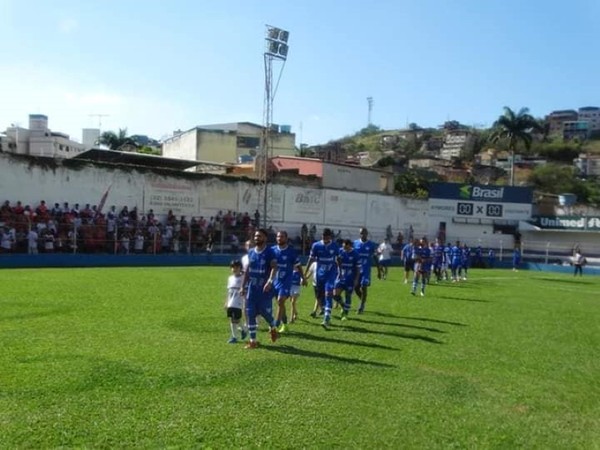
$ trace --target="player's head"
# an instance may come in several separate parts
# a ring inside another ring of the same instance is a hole
[[[362,241],[366,241],[368,237],[368,232],[367,228],[364,227],[360,228],[359,233],[359,234]]]
[[[264,228],[260,228],[255,231],[254,238],[254,242],[257,247],[262,247],[266,244],[267,238],[267,232]]]
[[[284,246],[287,244],[288,240],[288,235],[286,231],[282,230],[278,232],[277,231],[276,240],[277,244],[280,246]]]
[[[351,251],[353,248],[353,244],[351,240],[349,239],[345,239],[343,242],[343,247],[345,251]]]
[[[324,243],[328,243],[332,241],[333,235],[333,233],[331,229],[329,228],[324,228],[322,234],[322,239]]]

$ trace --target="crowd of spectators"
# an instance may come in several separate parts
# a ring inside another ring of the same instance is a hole
[[[37,206],[24,205],[19,201],[13,204],[7,199],[0,208],[0,253],[117,253],[125,254],[136,253],[191,253],[212,252],[216,245],[226,246],[232,252],[238,252],[241,243],[251,237],[261,217],[257,210],[252,217],[248,212],[219,211],[217,215],[207,218],[203,216],[195,217],[177,216],[171,211],[160,217],[151,209],[144,213],[133,207],[124,206],[119,209],[112,205],[106,213],[101,206],[87,204],[81,208],[78,203],[71,205],[67,202],[56,203],[50,208],[43,199]]]

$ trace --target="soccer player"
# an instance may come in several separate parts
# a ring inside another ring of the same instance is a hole
[[[224,307],[225,307],[227,316],[230,320],[231,336],[227,343],[234,344],[238,342],[237,335],[237,331],[240,331],[241,340],[245,339],[247,334],[246,330],[240,326],[240,320],[242,316],[243,299],[241,292],[243,278],[242,271],[242,263],[238,260],[233,260],[230,265],[231,274],[228,278],[227,287],[227,296]]]
[[[315,261],[316,265],[317,292],[323,291],[324,318],[322,324],[326,330],[330,324],[332,306],[333,294],[336,279],[338,275],[337,259],[339,252],[339,246],[333,240],[333,234],[331,228],[324,228],[321,240],[313,243],[307,264],[307,268]],[[307,277],[308,268],[304,275]]]
[[[378,269],[379,278],[386,280],[388,272],[388,268],[391,262],[391,256],[393,248],[392,249],[389,238],[386,237],[382,243],[378,246],[377,252],[379,260]]]
[[[360,271],[361,267],[359,254],[354,248],[351,240],[347,239],[343,241],[343,246],[339,254],[337,261],[339,269],[339,275],[335,285],[334,298],[336,301],[341,302],[341,293],[345,293],[345,298],[343,304],[343,311],[341,316],[341,320],[346,320],[351,307],[351,300],[352,292],[359,283],[360,279]]]
[[[440,243],[439,239],[436,239],[432,252],[433,256],[433,271],[436,277],[436,282],[442,281],[442,270],[444,258],[444,246]]]
[[[274,291],[277,299],[276,324],[279,328],[279,333],[283,333],[287,331],[287,319],[285,302],[289,298],[292,285],[292,278],[294,271],[294,267],[301,265],[298,253],[295,249],[288,244],[288,236],[286,231],[279,231],[276,235],[276,245],[272,247],[275,252],[277,260],[277,272],[274,284]]]
[[[461,264],[462,253],[460,245],[460,241],[457,240],[455,244],[451,249],[450,254],[450,262],[451,266],[452,282],[458,282],[460,279],[459,269]]]
[[[516,246],[513,251],[512,261],[513,265],[513,271],[518,271],[521,259],[521,254],[520,250],[518,246]]]
[[[322,316],[324,314],[323,307],[323,303],[324,293],[321,286],[318,285],[317,280],[317,264],[314,260],[312,263],[308,265],[306,272],[304,274],[304,278],[306,281],[312,277],[312,284],[314,292],[315,299],[313,311],[309,314],[312,318],[316,318],[318,313]]]
[[[377,248],[377,244],[368,239],[368,230],[364,227],[359,230],[360,238],[354,241],[354,248],[359,254],[361,266],[360,275],[360,282],[355,291],[361,301],[360,305],[358,309],[358,314],[363,314],[367,298],[368,290],[371,280],[371,267],[374,260],[375,252]]]
[[[250,350],[258,347],[257,334],[257,315],[261,314],[270,326],[271,341],[275,342],[279,336],[272,314],[272,290],[277,270],[277,259],[273,248],[267,246],[267,230],[259,229],[255,232],[254,239],[255,247],[248,251],[248,268],[244,273],[241,295],[246,295],[245,307],[250,339],[246,346]]]
[[[414,250],[414,242],[411,238],[408,243],[403,246],[402,250],[401,255],[404,267],[404,284],[408,283],[409,272],[414,269],[414,262],[413,258]]]
[[[421,281],[421,289],[420,294],[423,298],[425,295],[425,289],[429,278],[429,274],[431,270],[432,257],[430,248],[427,239],[424,237],[420,242],[416,248],[415,257],[414,276],[412,286],[411,294],[416,295],[417,286]]]

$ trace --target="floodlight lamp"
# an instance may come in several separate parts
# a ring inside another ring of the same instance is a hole
[[[269,39],[278,40],[279,38],[280,32],[281,30],[273,27],[268,29],[268,37]]]
[[[279,40],[284,43],[287,43],[289,38],[289,32],[284,30],[280,30],[279,35]]]
[[[278,54],[280,45],[278,42],[274,41],[268,41],[267,46],[268,50],[268,54],[269,53],[276,55]]]
[[[279,44],[278,55],[285,58],[287,56],[289,48],[288,45],[284,44]]]

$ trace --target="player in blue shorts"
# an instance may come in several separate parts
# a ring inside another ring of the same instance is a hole
[[[404,268],[404,284],[408,283],[409,272],[414,269],[414,240],[411,238],[407,244],[402,248],[401,255]]]
[[[519,248],[520,247],[515,247],[513,251],[512,260],[513,267],[513,271],[518,271],[519,266],[521,261],[521,252]]]
[[[281,333],[287,332],[287,319],[285,302],[290,297],[294,267],[301,265],[298,253],[288,242],[288,236],[286,231],[279,231],[276,236],[276,245],[272,247],[276,255],[277,261],[277,272],[274,284],[274,292],[277,300],[276,321],[276,326],[280,327],[278,331]]]
[[[467,280],[469,265],[470,267],[471,251],[471,250],[466,243],[463,243],[461,250],[461,264],[462,276],[462,280],[465,281]]]
[[[333,294],[338,273],[337,259],[339,252],[339,246],[333,240],[333,234],[331,229],[325,228],[323,231],[321,240],[316,242],[312,245],[304,277],[308,277],[308,267],[314,262],[316,262],[316,269],[317,291],[323,292],[324,319],[323,318],[322,326],[327,329],[330,324],[333,298]]]
[[[374,242],[368,239],[368,230],[364,227],[359,230],[360,238],[354,241],[354,248],[357,252],[359,254],[361,267],[360,274],[360,281],[355,290],[361,302],[357,312],[361,315],[364,311],[365,305],[367,300],[368,288],[371,282],[371,269],[375,256],[378,245]]]
[[[248,251],[248,267],[244,274],[241,293],[246,295],[245,306],[250,338],[245,348],[253,349],[258,346],[257,335],[257,316],[261,314],[270,326],[270,335],[273,343],[278,339],[278,332],[272,314],[272,291],[277,269],[277,260],[276,255],[272,247],[267,246],[267,231],[259,228],[254,235],[255,247]]]
[[[426,238],[424,237],[416,248],[415,257],[414,277],[413,280],[411,294],[415,295],[420,280],[421,284],[420,296],[425,296],[425,291],[427,283],[428,282],[431,269],[432,259],[431,249]]]
[[[433,247],[433,271],[436,278],[436,282],[442,281],[442,270],[444,258],[444,246],[440,242],[437,238]]]
[[[353,244],[351,240],[347,239],[343,241],[344,242],[337,261],[339,269],[339,275],[335,285],[334,298],[337,301],[341,301],[341,296],[342,292],[346,295],[343,304],[343,311],[341,317],[342,320],[346,320],[351,307],[351,300],[352,292],[359,283],[360,279],[360,257],[357,251],[353,248]]]
[[[462,260],[462,252],[460,244],[460,241],[457,240],[455,244],[450,251],[450,263],[452,278],[452,282],[456,282],[460,280],[459,268],[460,268]]]

